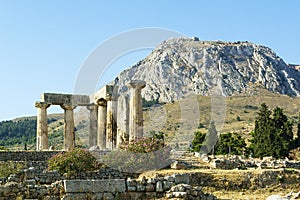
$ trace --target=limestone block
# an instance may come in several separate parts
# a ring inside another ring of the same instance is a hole
[[[87,194],[85,193],[70,193],[72,194],[67,194],[63,196],[62,200],[74,200],[74,199],[78,200],[82,200],[87,199]]]
[[[170,189],[174,183],[174,182],[163,181],[163,190],[165,191]]]
[[[134,186],[128,186],[127,190],[130,192],[135,192],[136,191],[136,187]]]
[[[171,163],[170,167],[172,168],[170,169],[176,169],[177,170],[184,169],[188,168],[188,165],[186,163],[182,162],[174,161],[175,162]]]
[[[114,200],[115,199],[112,193],[104,193],[103,196],[103,200]]]
[[[286,200],[288,199],[279,195],[272,195],[266,198],[268,199],[265,200]]]
[[[99,99],[103,99],[107,100],[109,97],[110,99],[113,94],[113,92],[114,86],[110,85],[106,85],[103,87],[94,94],[94,100],[97,101]]]
[[[146,186],[146,192],[154,192],[155,191],[155,187],[154,184],[148,183]]]
[[[78,193],[83,191],[86,192],[98,193],[109,192],[115,193],[118,192],[125,192],[126,188],[125,179],[110,179],[108,180],[64,180],[64,188],[67,194],[68,193]]]
[[[61,105],[63,104],[76,106],[79,105],[85,105],[90,104],[90,99],[88,95],[83,95],[67,94],[49,93],[43,93],[41,96],[41,101],[50,103],[54,105]]]
[[[178,198],[187,198],[187,193],[185,192],[173,192],[173,197]]]
[[[158,181],[156,184],[156,192],[163,192],[163,185],[161,181]]]
[[[145,191],[145,186],[140,183],[138,183],[137,186],[137,191],[140,192]]]
[[[175,175],[171,175],[174,177],[176,185],[177,184],[182,183],[189,184],[190,182],[189,174],[173,174]]]

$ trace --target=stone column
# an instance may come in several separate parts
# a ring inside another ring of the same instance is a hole
[[[107,97],[107,116],[106,135],[106,148],[110,150],[116,148],[117,138],[117,118],[116,120],[117,112],[117,96],[111,96]]]
[[[113,106],[112,97],[110,96],[106,99],[107,101],[107,110],[106,133],[106,148],[110,150],[114,149],[113,148],[113,126],[114,122],[113,115]]]
[[[142,102],[141,91],[146,85],[147,84],[143,81],[139,80],[133,80],[126,84],[130,90],[130,105],[129,124],[129,141],[133,140],[138,139],[143,137],[143,119]]]
[[[90,125],[89,142],[89,147],[96,146],[97,144],[97,132],[98,114],[98,106],[94,104],[90,104],[92,105],[88,105],[87,108],[89,110],[90,114]]]
[[[129,106],[128,95],[123,95],[118,98],[118,112],[119,110],[117,117],[117,146],[118,146],[124,142],[127,141],[129,141]]]
[[[42,150],[48,150],[48,133],[47,114],[47,109],[50,105],[49,103],[43,102],[36,102],[35,105],[36,108],[38,108],[37,121],[37,128],[36,149],[37,151]]]
[[[97,144],[101,150],[107,149],[106,148],[106,129],[107,111],[107,101],[102,98],[100,99],[98,99],[96,103],[98,106],[98,123],[97,140]]]
[[[75,146],[75,141],[74,124],[74,109],[77,107],[70,105],[64,104],[60,107],[64,109],[64,149],[66,150],[70,150],[74,148]]]

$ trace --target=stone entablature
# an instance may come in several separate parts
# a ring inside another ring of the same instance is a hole
[[[65,105],[80,106],[84,106],[90,104],[90,99],[88,95],[84,95],[68,94],[49,93],[48,93],[43,93],[40,98],[41,102],[47,102],[52,104],[50,105]]]

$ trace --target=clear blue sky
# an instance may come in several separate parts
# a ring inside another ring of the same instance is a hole
[[[60,1],[53,0],[45,1],[25,1],[1,0],[0,5],[0,89],[1,96],[0,105],[0,120],[12,119],[16,117],[35,115],[36,110],[32,103],[38,100],[41,93],[48,92],[72,93],[74,89],[74,84],[81,66],[92,50],[104,41],[112,36],[128,30],[146,27],[157,27],[175,30],[190,36],[197,36],[203,40],[249,41],[269,46],[288,63],[300,63],[300,17],[299,13],[300,1],[294,0],[250,0],[246,1],[236,0],[218,0],[180,1],[170,0],[160,1],[156,0],[144,1],[75,1],[68,0]],[[121,69],[134,63],[148,52],[128,55],[119,62],[115,62],[115,68]],[[110,73],[105,78],[113,80],[114,74]]]

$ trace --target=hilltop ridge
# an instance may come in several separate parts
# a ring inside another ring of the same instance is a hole
[[[142,92],[143,97],[147,100],[157,100],[161,102],[172,102],[192,94],[209,96],[212,89],[217,87],[224,96],[238,95],[245,92],[251,94],[251,89],[256,86],[267,89],[272,92],[294,96],[300,96],[300,72],[287,64],[270,48],[260,45],[245,41],[232,42],[216,41],[199,41],[194,38],[173,38],[163,42],[154,49],[147,57],[128,69],[123,71],[115,78],[114,83],[119,86],[120,93],[128,91],[124,84],[132,79],[138,79],[146,81],[147,85]]]

